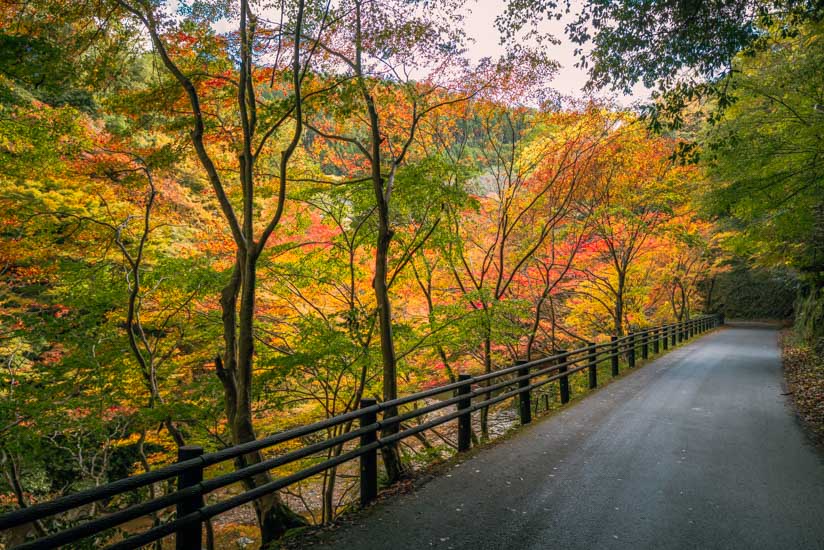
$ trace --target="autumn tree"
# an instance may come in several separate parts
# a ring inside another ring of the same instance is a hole
[[[712,280],[721,269],[720,263],[722,255],[718,242],[719,238],[713,232],[715,228],[709,223],[699,218],[693,213],[688,212],[671,221],[667,237],[666,253],[661,255],[660,268],[660,290],[665,294],[670,316],[678,321],[688,320],[698,309],[707,312],[708,298],[705,294],[710,292],[707,282]],[[652,293],[651,301],[660,302],[660,296],[656,293]]]
[[[252,415],[257,277],[258,262],[283,215],[286,200],[287,174],[302,132],[304,89],[314,44],[303,41],[306,30],[314,25],[322,31],[324,16],[308,9],[302,0],[274,23],[255,13],[249,1],[242,0],[236,5],[197,5],[182,18],[172,17],[166,5],[119,1],[118,5],[147,31],[158,62],[164,68],[163,85],[176,91],[172,99],[180,109],[186,104],[190,140],[231,235],[235,256],[229,280],[221,292],[224,349],[217,359],[217,373],[223,385],[225,409],[234,445],[253,440],[256,436]],[[263,540],[270,541],[286,529],[304,522],[287,508],[275,493],[254,501]],[[236,20],[237,33],[219,37],[209,24],[216,15]],[[259,194],[262,181],[275,180],[272,204],[262,203]],[[228,159],[210,144],[213,134],[229,137],[225,146]],[[228,102],[226,120],[215,110],[233,90],[235,103]],[[240,467],[261,461],[260,453],[250,453],[237,462]],[[267,473],[246,481],[250,488],[270,481]]]
[[[71,158],[93,144],[88,112],[95,107],[93,88],[99,83],[97,70],[111,69],[114,75],[131,60],[131,34],[117,24],[103,32],[86,8],[67,3],[30,3],[24,5],[3,4],[0,8],[0,68],[0,157],[3,218],[0,251],[0,350],[3,368],[0,374],[0,457],[5,485],[12,489],[17,506],[23,508],[44,493],[54,494],[108,481],[110,461],[134,416],[125,384],[97,364],[94,344],[103,309],[92,306],[81,312],[73,310],[84,283],[82,274],[87,265],[58,245],[71,236],[66,223],[56,223],[48,212],[68,204],[79,208],[86,200],[87,181],[73,182]],[[64,55],[66,47],[77,47],[79,55]],[[82,245],[69,247],[73,252],[93,250]],[[37,523],[36,531],[41,534],[50,526]],[[109,291],[106,308],[117,301]],[[41,475],[50,469],[53,475]]]
[[[425,240],[439,221],[437,206],[414,222],[421,229],[416,239],[408,243],[394,268],[390,266],[391,246],[396,230],[392,202],[404,163],[411,160],[421,121],[442,107],[467,100],[484,83],[470,73],[461,57],[462,33],[455,28],[460,2],[429,3],[381,2],[354,0],[336,7],[327,41],[320,41],[330,71],[338,79],[326,103],[312,109],[315,115],[307,125],[319,139],[345,146],[337,170],[354,184],[368,182],[372,190],[376,223],[375,246],[372,282],[383,371],[383,400],[389,401],[398,397],[398,357],[394,335],[390,288],[399,271],[408,264],[412,252]],[[395,444],[381,448],[389,480],[397,480],[404,470]],[[384,435],[396,433],[400,426],[392,425],[385,428]],[[396,415],[397,409],[390,407],[384,412],[387,417]]]
[[[675,208],[685,202],[685,190],[694,169],[677,165],[671,158],[673,144],[664,139],[650,139],[644,129],[627,119],[618,131],[619,135],[604,151],[592,173],[595,204],[591,212],[592,240],[585,270],[587,283],[579,286],[577,291],[586,304],[584,308],[595,307],[608,315],[611,327],[595,325],[598,330],[610,329],[617,336],[625,335],[630,309],[638,313],[640,305],[636,300],[628,305],[628,298],[638,291],[637,285],[647,280],[648,269],[641,265],[653,249],[662,245],[658,237],[675,214]]]
[[[263,267],[267,276],[261,288],[272,295],[270,308],[261,312],[261,320],[267,322],[267,336],[260,341],[273,352],[261,365],[274,367],[261,374],[260,379],[274,405],[287,411],[300,407],[312,411],[313,415],[328,418],[357,408],[365,392],[379,385],[379,373],[373,368],[379,361],[375,345],[377,320],[370,305],[369,263],[374,234],[370,226],[372,206],[368,190],[350,186],[333,186],[334,178],[320,174],[303,179],[312,180],[304,191],[292,199],[301,206],[289,235],[278,247],[277,259]],[[323,472],[321,481],[320,522],[332,522],[343,506],[337,493],[348,494],[347,480],[341,482],[338,467]],[[328,437],[334,437],[352,430],[353,422],[328,428]],[[330,459],[344,451],[342,444],[327,451]]]
[[[486,372],[494,371],[494,346],[514,345],[524,334],[519,319],[526,313],[520,309],[535,307],[537,316],[545,301],[539,297],[534,305],[523,302],[519,293],[513,291],[518,282],[526,279],[530,270],[541,269],[537,263],[543,261],[546,294],[558,283],[557,278],[549,272],[556,267],[553,260],[537,257],[573,211],[582,191],[590,159],[608,134],[607,128],[600,125],[597,118],[586,115],[537,112],[527,109],[489,105],[478,109],[478,159],[482,172],[475,182],[480,209],[478,213],[452,212],[449,219],[453,233],[459,237],[449,243],[444,251],[455,281],[471,307],[482,314],[480,359]],[[481,418],[482,435],[487,438],[487,412],[483,410]]]

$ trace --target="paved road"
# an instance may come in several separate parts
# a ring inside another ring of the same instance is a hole
[[[564,412],[528,427],[513,439],[483,451],[412,493],[374,507],[353,525],[337,530],[328,548],[370,550],[435,549],[508,550],[535,549],[824,549],[824,462],[814,448],[808,444],[783,394],[776,330],[766,328],[730,327],[696,340],[594,394]]]

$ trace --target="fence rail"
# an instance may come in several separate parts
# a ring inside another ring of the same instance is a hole
[[[378,471],[377,451],[382,447],[454,420],[458,420],[458,452],[471,448],[471,413],[511,398],[518,398],[520,422],[527,425],[532,418],[531,391],[557,381],[562,405],[570,400],[569,376],[587,370],[590,390],[598,386],[598,365],[609,360],[612,377],[619,374],[620,356],[626,357],[628,368],[635,368],[638,348],[643,359],[675,345],[724,323],[723,316],[708,315],[677,323],[654,327],[599,344],[591,343],[583,347],[528,362],[520,361],[513,366],[478,376],[461,375],[458,381],[382,403],[363,398],[360,408],[322,421],[288,430],[247,443],[206,454],[201,447],[189,446],[179,448],[178,463],[0,516],[0,531],[24,525],[176,477],[177,489],[173,492],[62,530],[16,547],[21,550],[57,548],[95,535],[172,506],[176,507],[176,518],[112,544],[108,548],[122,550],[136,548],[174,534],[178,550],[201,549],[203,523],[213,517],[351,460],[360,459],[360,501],[363,506],[376,499]],[[205,506],[203,498],[208,493],[357,439],[357,446],[346,452],[217,503]],[[202,479],[204,468],[357,420],[358,428],[207,480]],[[454,392],[451,397],[386,418],[377,418],[380,412],[447,393]],[[400,423],[454,406],[452,410],[410,428]],[[379,437],[383,429],[397,425],[403,428],[389,436]]]

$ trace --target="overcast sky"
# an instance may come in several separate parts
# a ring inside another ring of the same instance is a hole
[[[471,12],[466,19],[466,31],[469,37],[476,41],[470,45],[469,50],[470,57],[476,60],[487,56],[495,58],[504,52],[499,40],[499,34],[494,25],[495,18],[504,11],[505,4],[504,0],[475,0],[467,3]],[[559,91],[566,94],[577,95],[586,81],[586,76],[585,72],[574,67],[575,60],[573,54],[574,47],[564,36],[564,23],[559,21],[545,22],[542,28],[563,42],[558,45],[549,45],[552,49],[550,56],[560,63],[562,67],[555,84]]]
[[[506,0],[466,0],[466,34],[475,41],[469,45],[469,57],[476,61],[484,57],[496,58],[504,52],[499,40],[499,34],[494,24],[495,18],[504,11]],[[551,84],[554,89],[564,95],[579,99],[587,98],[582,89],[587,80],[586,72],[574,66],[576,61],[574,54],[575,47],[564,34],[565,19],[558,21],[554,20],[543,23],[542,30],[549,33],[559,40],[560,44],[546,46],[550,49],[549,56],[561,65],[559,72]],[[621,106],[629,107],[635,101],[648,99],[648,91],[639,84],[631,96],[617,96],[613,93],[605,92],[594,94],[598,97],[609,97]],[[224,20],[216,21],[213,27],[220,32],[228,32],[234,30],[237,22]],[[572,0],[573,11],[576,4],[586,0]],[[278,17],[269,15],[274,21]]]
[[[503,50],[499,42],[499,34],[494,25],[495,17],[504,12],[505,0],[470,0],[467,5],[471,12],[466,19],[466,32],[475,42],[469,46],[469,56],[475,60],[485,57],[497,57]],[[553,88],[565,95],[581,98],[585,97],[582,88],[587,80],[586,71],[574,67],[576,60],[574,54],[575,47],[564,34],[565,20],[557,21],[544,22],[542,29],[561,41],[559,45],[549,45],[549,56],[561,64],[560,71],[552,83]],[[635,101],[648,99],[648,93],[645,87],[638,85],[631,96],[617,96],[606,92],[599,94],[599,97],[612,97],[621,105],[628,106]],[[575,4],[582,0],[573,0],[573,10]]]

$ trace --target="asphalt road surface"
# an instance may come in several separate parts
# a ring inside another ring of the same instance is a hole
[[[367,550],[436,549],[686,549],[824,549],[824,459],[807,441],[783,393],[777,332],[771,328],[738,326],[708,334],[607,386],[564,411],[524,429],[515,437],[482,451],[411,493],[377,505],[350,524],[332,533],[326,548]]]

